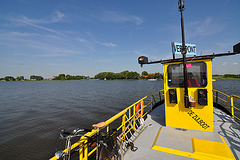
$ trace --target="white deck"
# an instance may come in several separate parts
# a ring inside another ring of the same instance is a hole
[[[164,111],[165,105],[160,105],[162,106],[157,107],[154,111],[149,114],[145,122],[146,126],[145,130],[141,133],[135,141],[134,144],[139,149],[135,152],[130,151],[129,149],[124,157],[125,160],[146,160],[150,159],[165,160],[178,160],[195,159],[190,157],[181,156],[151,149],[154,143],[155,138],[155,146],[158,146],[168,148],[175,150],[182,151],[186,153],[193,153],[193,149],[192,138],[195,138],[205,140],[219,142],[223,142],[219,135],[222,136],[229,147],[236,160],[239,160],[240,156],[240,125],[234,122],[232,118],[221,111],[215,108],[214,109],[214,132],[212,133],[200,131],[188,130],[179,130],[175,128],[171,127],[166,127],[165,124],[165,109]],[[161,134],[157,137],[158,132]],[[161,132],[158,131],[161,127]]]

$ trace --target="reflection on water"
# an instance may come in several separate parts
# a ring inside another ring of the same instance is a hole
[[[150,82],[138,80],[140,81],[53,81],[1,82],[0,85],[0,119],[1,123],[0,128],[0,159],[29,159],[33,160],[42,159],[47,159],[54,155],[56,145],[56,141],[59,131],[64,128],[91,128],[91,125],[98,122],[106,120],[115,114],[147,95],[152,94],[163,88],[163,81]],[[214,88],[229,94],[234,94],[240,96],[239,89],[240,80],[218,80],[213,83]]]

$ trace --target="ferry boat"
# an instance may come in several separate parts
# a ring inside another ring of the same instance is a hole
[[[161,90],[154,94],[146,96],[104,122],[102,126],[94,129],[87,133],[71,146],[71,150],[77,149],[79,160],[101,159],[95,156],[99,145],[92,146],[88,144],[89,138],[99,133],[99,130],[110,132],[111,128],[115,128],[121,143],[118,149],[120,156],[116,159],[135,160],[157,159],[160,160],[181,160],[192,159],[211,160],[215,159],[230,160],[240,160],[240,107],[236,105],[236,101],[240,101],[240,97],[235,95],[228,95],[220,91],[213,89],[212,80],[212,60],[216,57],[235,55],[240,53],[240,43],[234,45],[233,52],[200,56],[186,57],[183,21],[182,13],[184,6],[183,0],[179,0],[179,9],[181,13],[182,41],[182,58],[156,61],[149,62],[147,57],[143,56],[139,57],[138,61],[141,66],[147,64],[159,63],[163,64],[163,72],[164,89]],[[60,157],[56,155],[50,159],[55,160]],[[67,152],[66,148],[62,153]]]

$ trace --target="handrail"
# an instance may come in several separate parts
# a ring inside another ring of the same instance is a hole
[[[124,140],[124,139],[129,131],[125,131],[125,126],[129,123],[131,119],[137,116],[134,116],[138,113],[140,115],[139,118],[143,118],[144,117],[150,112],[153,110],[153,106],[157,103],[157,100],[161,101],[163,96],[164,96],[163,88],[162,90],[160,90],[154,94],[146,96],[136,102],[120,112],[104,122],[106,123],[105,127],[106,131],[109,132],[110,126],[113,122],[120,118],[122,118],[121,123],[118,127],[117,130],[118,131],[122,129],[122,133],[123,131],[124,133],[121,138]],[[87,137],[91,137],[97,133],[97,130],[92,130],[92,132],[89,132],[85,134],[86,137],[85,137],[81,137],[79,141],[75,143],[71,146],[71,150],[72,150],[79,146],[83,146],[84,145],[79,151],[79,159],[82,160],[88,160],[88,157],[96,151],[96,147],[88,151],[90,149],[87,145],[87,141],[86,138]],[[139,102],[141,104],[139,109],[136,113],[136,106]],[[49,160],[57,160],[56,155]],[[142,105],[141,101],[146,101],[144,106]],[[145,113],[142,113],[144,109],[145,109]],[[135,126],[134,128],[129,128],[136,130]],[[133,123],[135,124],[135,118]],[[66,152],[66,150],[63,151]]]
[[[235,95],[232,95],[230,96],[224,93],[217,90],[214,90],[213,88],[214,93],[215,91],[216,93],[217,94],[212,96],[216,98],[216,104],[218,104],[218,99],[224,102],[225,102],[224,108],[228,109],[227,108],[227,106],[230,100],[230,104],[231,102],[229,109],[227,110],[231,111],[232,117],[233,118],[234,118],[240,121],[240,118],[236,116],[235,112],[234,114],[235,110],[236,110],[240,111],[240,109],[238,107],[234,106],[234,99],[240,100],[240,97]],[[224,96],[229,97],[227,98],[229,99],[225,100],[222,98],[220,98],[218,94],[219,94],[219,93]]]

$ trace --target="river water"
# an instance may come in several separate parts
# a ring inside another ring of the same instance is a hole
[[[0,159],[3,160],[15,159],[20,160],[30,160],[49,159],[54,155],[56,147],[56,141],[60,130],[65,128],[70,129],[77,128],[91,128],[92,124],[106,120],[125,108],[147,95],[152,94],[163,88],[163,81],[158,81],[154,82],[137,80],[138,81],[37,81],[15,82],[0,82],[0,89]],[[213,83],[214,88],[228,94],[234,94],[240,96],[240,80],[235,79],[231,80],[218,80]]]

